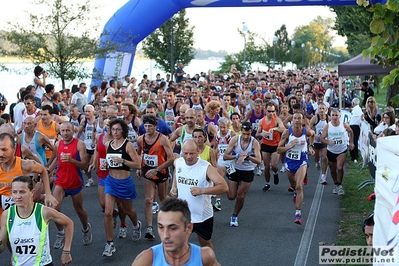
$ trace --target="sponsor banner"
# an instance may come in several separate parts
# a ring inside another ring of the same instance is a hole
[[[363,169],[368,164],[369,160],[369,138],[370,126],[366,121],[362,121],[360,125],[359,147],[359,150],[361,154],[363,162]]]
[[[375,183],[376,202],[374,219],[375,223],[373,234],[373,245],[378,246],[386,246],[390,249],[396,248],[399,243],[399,159],[399,136],[380,137],[377,142],[376,153],[378,156],[378,161],[376,162]],[[387,263],[378,262],[373,265],[387,265]]]
[[[398,264],[397,257],[397,248],[393,248],[391,249],[386,246],[372,246],[374,247],[368,246],[319,246],[319,265],[337,265],[342,264],[346,265],[357,264],[373,264],[396,265]]]
[[[103,74],[106,79],[116,79],[123,80],[124,76],[130,74],[129,68],[130,62],[132,58],[132,54],[130,53],[120,52],[116,52],[111,54],[106,59],[104,66]]]

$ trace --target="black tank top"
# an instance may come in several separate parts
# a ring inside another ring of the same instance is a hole
[[[120,164],[113,162],[113,160],[109,158],[112,157],[120,157],[123,159],[130,161],[132,160],[130,156],[126,151],[126,146],[128,142],[126,139],[125,139],[122,145],[116,149],[113,148],[112,145],[115,141],[113,139],[108,146],[107,151],[107,161],[110,169],[119,170],[123,170],[130,171],[130,167],[129,167],[124,164]]]

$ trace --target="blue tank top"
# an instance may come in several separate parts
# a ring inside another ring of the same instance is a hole
[[[158,244],[150,248],[153,250],[153,261],[152,265],[155,266],[171,266],[167,262],[165,258],[165,256],[162,244]],[[201,252],[200,246],[194,245],[196,244],[188,243],[191,247],[191,255],[189,261],[185,264],[182,266],[186,266],[193,265],[199,266],[203,265],[202,261]]]

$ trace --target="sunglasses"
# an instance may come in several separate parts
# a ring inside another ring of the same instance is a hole
[[[268,113],[272,113],[276,111],[275,110],[267,110]]]
[[[242,125],[241,129],[248,130],[252,129],[252,126],[244,125]]]
[[[122,103],[120,102],[122,101],[116,101],[113,103],[118,104]]]
[[[34,102],[24,102],[25,105],[29,105],[33,103]]]

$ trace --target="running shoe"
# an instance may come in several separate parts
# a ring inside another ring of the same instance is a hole
[[[254,174],[258,176],[260,176],[262,173],[261,169],[259,168],[261,167],[256,166],[254,170]]]
[[[293,203],[296,204],[296,198],[297,194],[295,190],[293,192]]]
[[[92,238],[91,227],[90,223],[88,223],[88,227],[86,232],[85,233],[82,229],[83,237],[83,241],[84,245],[88,245],[92,243]]]
[[[66,235],[57,233],[56,240],[54,243],[54,249],[62,249],[64,247],[65,241],[65,236]]]
[[[230,221],[230,227],[238,227],[238,217],[233,215],[232,214]]]
[[[345,193],[343,188],[342,185],[339,185],[337,188],[337,194],[340,195],[344,195]]]
[[[216,202],[213,206],[215,210],[220,211],[221,211],[221,201],[220,200],[216,200]]]
[[[277,185],[279,184],[279,178],[278,173],[275,173],[273,174],[274,178],[274,184]]]
[[[260,165],[260,170],[263,171],[265,170],[265,166],[263,160]]]
[[[141,223],[142,222],[138,221],[138,228],[133,228],[132,240],[134,241],[138,241],[141,237]]]
[[[270,189],[270,185],[268,184],[266,184],[263,188],[262,190],[265,192],[269,191]]]
[[[148,226],[146,230],[145,238],[150,240],[154,240],[155,238],[155,236],[153,232],[153,228],[152,226]]]
[[[285,171],[286,173],[286,169],[284,165],[283,164],[280,170],[280,172],[284,173]]]
[[[355,159],[353,162],[356,164],[359,162]]]
[[[124,239],[125,238],[127,237],[127,227],[122,227],[122,225],[119,229],[119,232],[117,237],[120,238]]]
[[[291,185],[288,189],[288,192],[294,192],[295,191],[293,187],[292,189]]]
[[[333,194],[337,194],[338,190],[337,185],[336,186],[335,184],[332,192]]]
[[[305,177],[303,183],[305,185],[309,184],[308,183],[308,175],[306,172]]]
[[[94,186],[94,182],[92,178],[88,179],[88,180],[85,186],[86,187],[90,187]]]
[[[301,214],[296,214],[295,217],[294,223],[301,225],[302,225],[302,223]]]
[[[117,222],[117,220],[116,220],[118,216],[119,213],[118,210],[114,209],[113,212],[113,228],[115,229]]]
[[[102,254],[102,256],[104,256],[111,257],[116,250],[115,246],[112,244],[107,243],[105,246],[105,248]]]
[[[316,162],[315,166],[316,166],[317,171],[320,171],[320,162]]]
[[[325,174],[322,174],[320,178],[320,183],[324,185],[327,185],[326,176]]]
[[[159,204],[157,202],[153,202],[152,205],[152,213],[155,214],[159,211]]]

